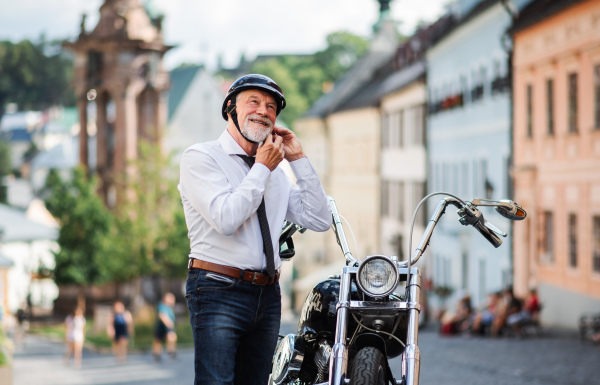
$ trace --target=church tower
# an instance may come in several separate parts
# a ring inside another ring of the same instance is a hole
[[[101,180],[100,192],[109,207],[114,207],[124,199],[126,175],[134,170],[128,165],[138,157],[140,140],[160,144],[166,123],[167,113],[166,92],[169,86],[169,77],[163,66],[163,55],[173,47],[164,45],[161,26],[162,16],[154,17],[136,0],[105,0],[100,9],[100,18],[96,27],[90,32],[85,31],[85,14],[82,20],[80,34],[76,42],[65,43],[65,47],[75,52],[74,69],[74,87],[77,98],[80,123],[80,164],[89,167],[88,128],[88,103],[96,103],[96,171]]]

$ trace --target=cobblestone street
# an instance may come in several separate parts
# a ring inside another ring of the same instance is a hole
[[[546,332],[540,336],[533,336],[526,338],[511,337],[492,339],[488,337],[442,337],[431,327],[420,334],[419,342],[421,351],[421,385],[530,385],[545,384],[596,385],[600,384],[600,346],[582,342],[573,334]],[[399,367],[394,369],[397,373]]]
[[[431,324],[419,336],[421,355],[421,385],[550,385],[554,384],[569,385],[600,385],[600,346],[581,342],[576,335],[546,331],[542,336],[534,336],[522,339],[514,337],[502,338],[441,337]],[[165,360],[161,363],[155,363],[150,353],[133,353],[126,364],[116,364],[112,355],[96,353],[88,350],[84,351],[83,364],[81,369],[65,366],[62,359],[64,345],[29,335],[25,348],[18,348],[14,357],[14,385],[98,385],[139,384],[149,385],[172,384],[191,384],[193,380],[193,351],[189,349],[180,350],[176,361]],[[294,325],[284,324],[281,333],[288,333],[294,330]],[[394,359],[392,371],[400,374],[399,359]]]

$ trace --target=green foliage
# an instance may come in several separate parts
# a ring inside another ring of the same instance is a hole
[[[289,124],[297,119],[308,107],[308,99],[300,91],[300,86],[298,80],[294,78],[294,68],[285,64],[286,60],[284,56],[283,58],[273,59],[256,63],[252,68],[252,73],[257,73],[264,74],[277,81],[278,85],[284,90],[286,101],[286,108],[283,110],[278,118]]]
[[[154,336],[154,324],[144,323],[134,323],[134,330],[133,339],[130,343],[130,347],[140,350],[150,350],[151,348]],[[94,333],[94,324],[93,320],[89,320],[86,324],[86,331],[85,338],[86,342],[98,348],[110,348],[112,345],[112,340],[104,330]],[[188,347],[193,346],[193,333],[187,317],[181,317],[175,325],[175,331],[177,335],[177,345],[180,347]],[[49,337],[53,339],[65,340],[65,329],[64,324],[55,324],[33,327],[30,331],[31,333]],[[0,357],[0,367],[2,361]]]
[[[127,183],[131,190],[131,198],[119,211],[115,228],[111,233],[110,242],[107,246],[113,254],[122,256],[116,260],[111,260],[111,269],[114,280],[125,281],[138,275],[158,275],[166,277],[184,277],[187,271],[187,256],[189,252],[189,240],[187,236],[187,228],[177,186],[177,173],[169,164],[168,159],[163,155],[158,144],[140,143],[138,160],[131,165],[137,171],[127,176]],[[138,272],[127,271],[127,266],[137,266]]]
[[[312,55],[284,55],[267,60],[254,62],[250,72],[263,74],[276,80],[284,91],[286,98],[287,106],[282,112],[279,118],[291,126],[297,119],[301,117],[314,102],[323,95],[324,91],[343,75],[367,50],[368,44],[366,40],[350,33],[341,31],[333,33],[327,36],[327,48]]]
[[[10,147],[6,140],[0,138],[0,178],[9,174],[11,170]]]
[[[10,174],[11,168],[10,147],[6,140],[0,139],[0,203],[7,203],[7,187],[3,183],[4,177]]]
[[[327,48],[315,54],[315,60],[318,66],[321,67],[326,75],[326,81],[335,81],[339,78],[366,52],[368,45],[367,41],[360,37],[344,31],[341,31],[332,33],[327,36]]]
[[[55,254],[56,265],[54,271],[54,279],[57,284],[65,284],[88,285],[102,283],[110,279],[106,266],[114,256],[104,253],[103,247],[105,239],[114,220],[113,216],[105,207],[103,202],[96,194],[96,183],[94,179],[87,177],[84,169],[80,167],[74,170],[72,177],[69,181],[63,181],[58,173],[54,170],[50,172],[46,182],[45,190],[47,194],[45,201],[47,209],[61,224],[58,240],[60,251]]]
[[[42,109],[54,105],[74,106],[75,102],[74,94],[70,86],[73,70],[72,59],[63,52],[59,41],[46,42],[43,35],[37,45],[26,39],[16,44],[9,41],[0,41],[0,118],[5,104],[12,102],[17,104],[21,110],[32,109]]]
[[[0,330],[0,367],[10,364],[7,352],[9,351],[9,341],[6,337],[2,329],[1,327]]]

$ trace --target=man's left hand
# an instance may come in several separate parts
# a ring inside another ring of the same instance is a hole
[[[288,162],[291,162],[307,156],[303,152],[301,145],[299,141],[295,135],[291,130],[284,128],[275,126],[272,131],[283,139],[284,157]]]

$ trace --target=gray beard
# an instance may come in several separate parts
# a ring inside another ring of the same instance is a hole
[[[252,141],[260,143],[264,142],[267,137],[270,133],[273,127],[254,127],[250,128],[250,117],[247,117],[241,130],[242,134],[248,139]]]

